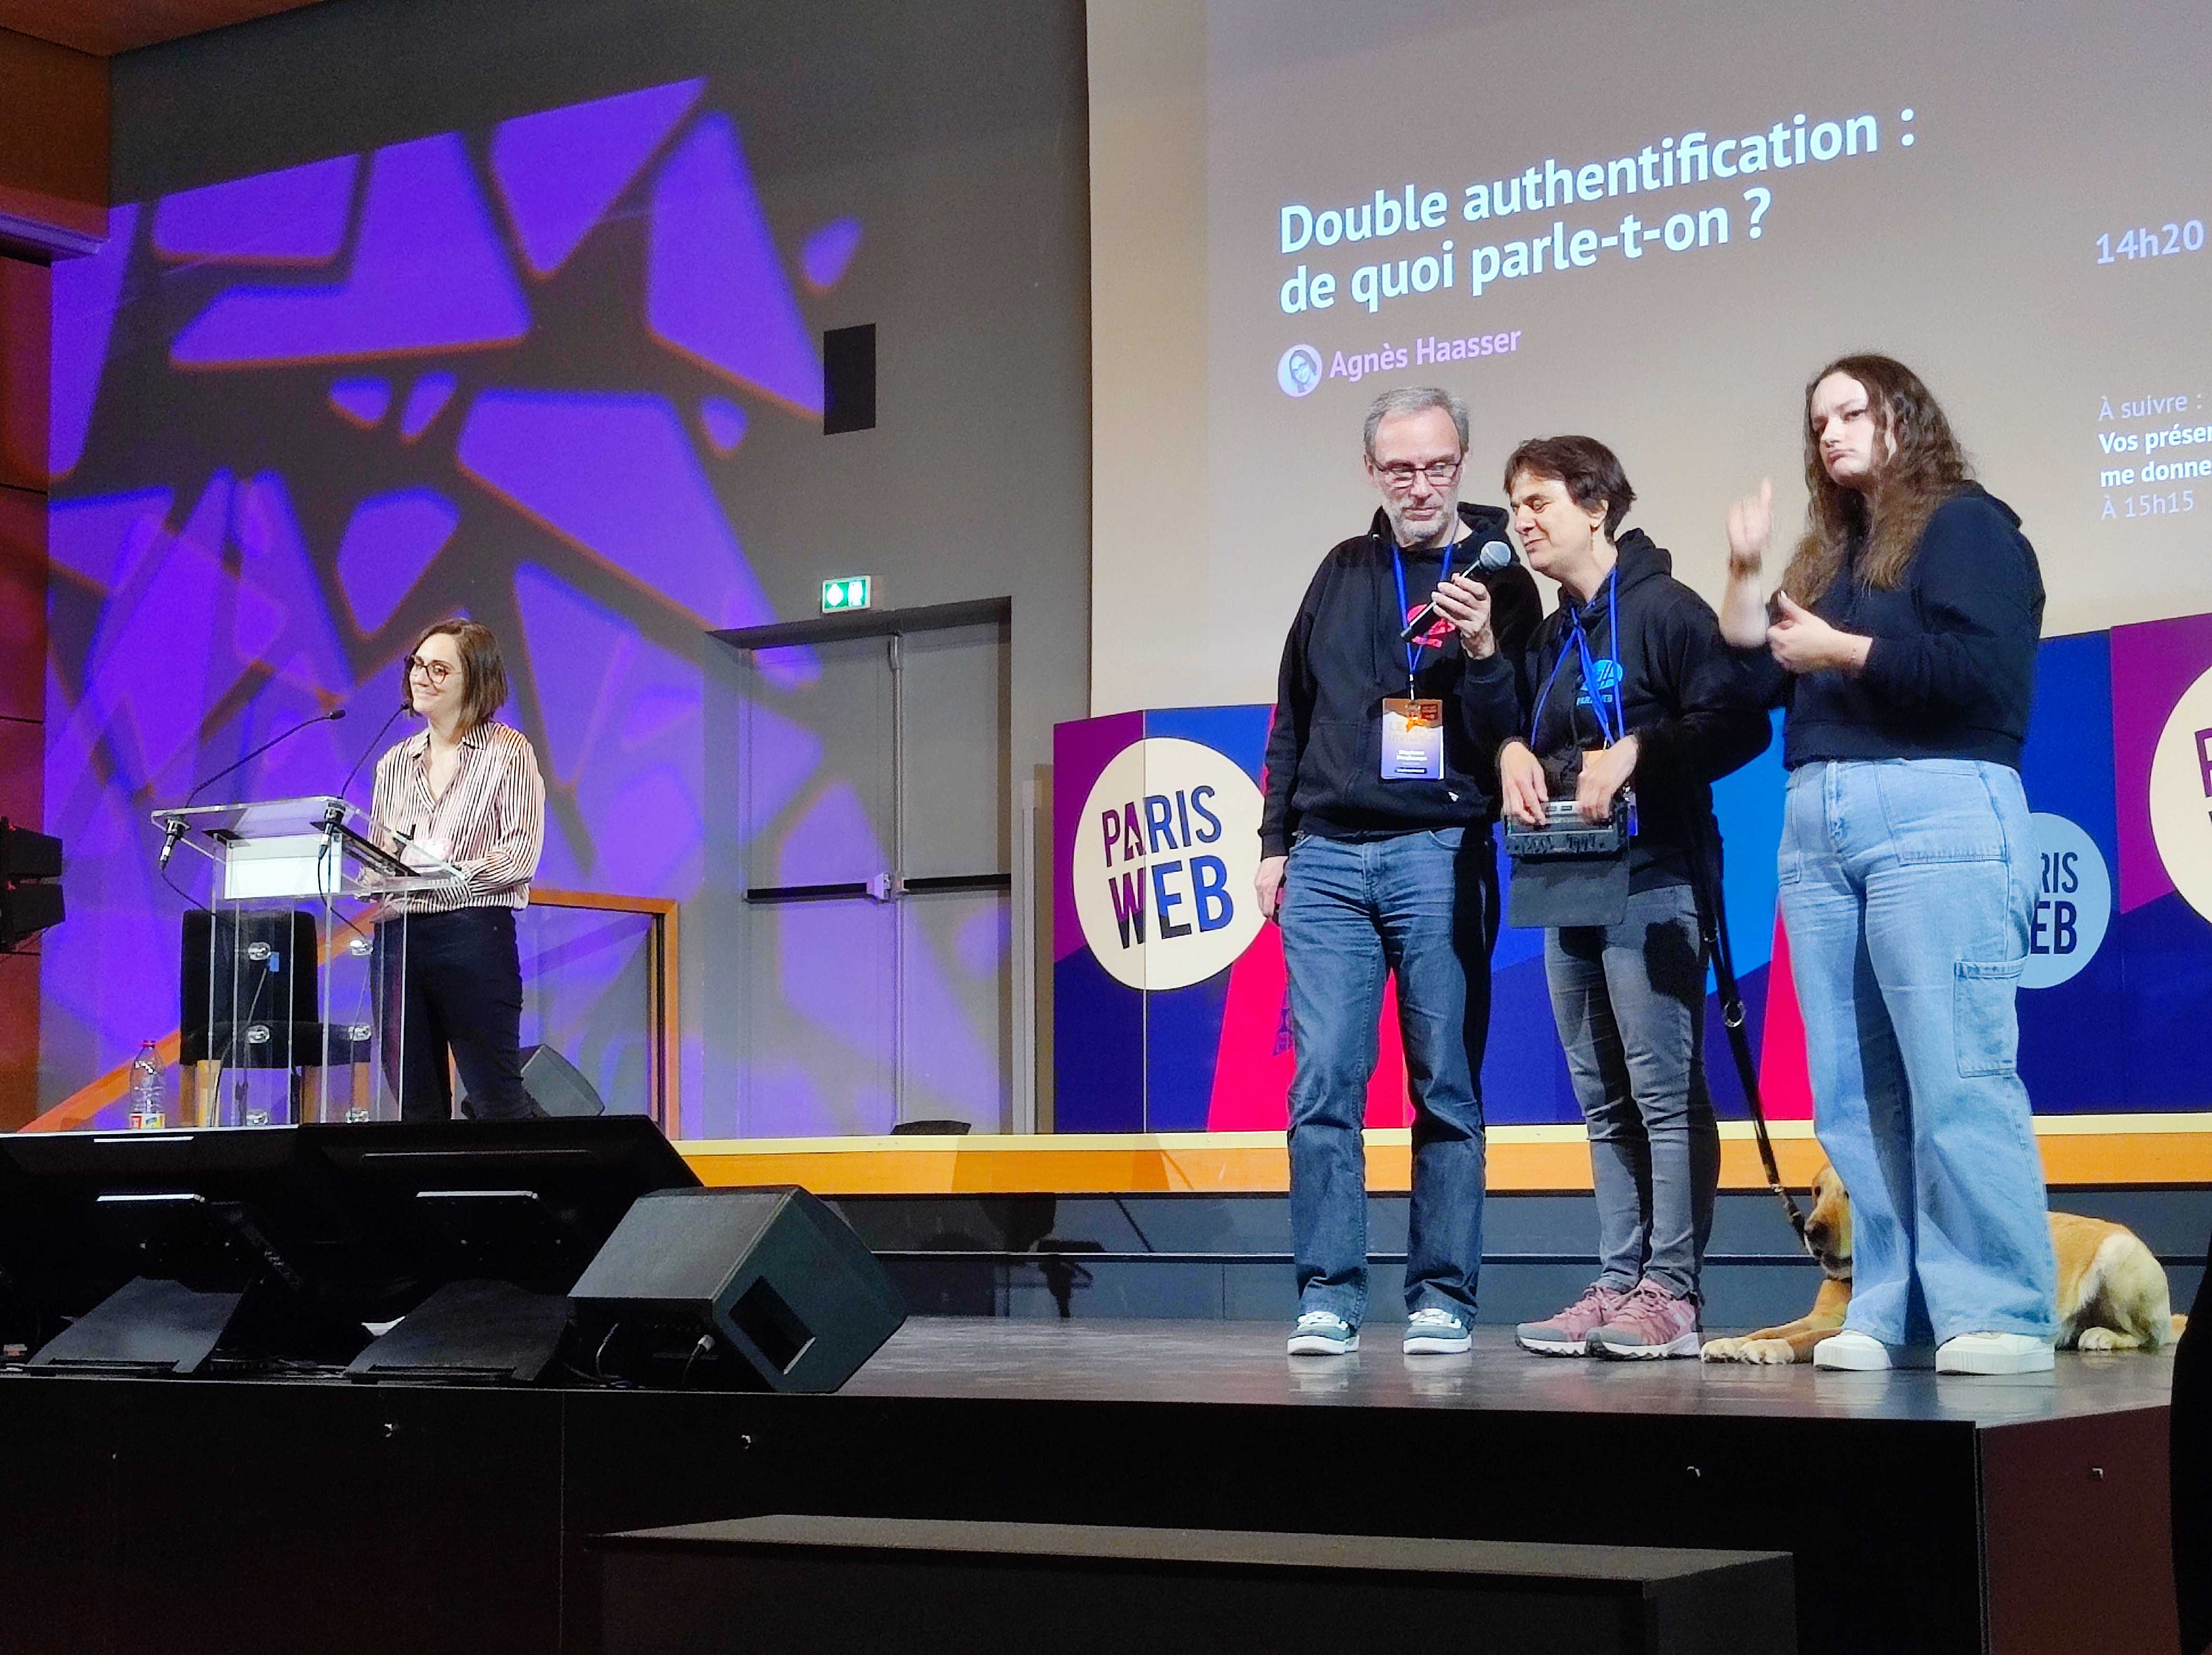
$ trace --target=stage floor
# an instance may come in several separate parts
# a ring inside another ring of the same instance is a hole
[[[882,1397],[1202,1404],[1330,1404],[1358,1408],[1454,1409],[1483,1411],[1947,1422],[1984,1428],[2166,1407],[2173,1369],[2170,1355],[2060,1353],[2053,1373],[2016,1377],[1945,1376],[1911,1370],[1872,1374],[1671,1360],[1641,1362],[1534,1356],[1520,1350],[1505,1328],[1477,1327],[1473,1352],[1461,1356],[1405,1355],[1397,1324],[1368,1329],[1360,1351],[1348,1357],[1290,1356],[1284,1349],[1288,1326],[1271,1322],[1103,1322],[913,1318],[845,1387],[844,1395]]]

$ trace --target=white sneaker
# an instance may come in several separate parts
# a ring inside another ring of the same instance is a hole
[[[1402,1348],[1405,1354],[1463,1354],[1471,1349],[1471,1337],[1466,1326],[1449,1312],[1437,1307],[1425,1307],[1410,1315]]]
[[[1831,1335],[1814,1347],[1812,1358],[1813,1367],[1822,1369],[1863,1372],[1889,1370],[1893,1366],[1889,1348],[1865,1333],[1846,1330]]]
[[[2007,1375],[2052,1371],[2056,1364],[2051,1342],[2027,1335],[1981,1331],[1960,1335],[1944,1342],[1936,1350],[1936,1372],[1953,1374]]]
[[[1358,1331],[1340,1316],[1322,1310],[1301,1313],[1287,1342],[1288,1355],[1340,1355],[1356,1353],[1358,1348]]]

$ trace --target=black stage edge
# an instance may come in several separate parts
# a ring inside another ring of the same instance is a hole
[[[597,1652],[603,1609],[592,1538],[624,1531],[780,1513],[1780,1551],[1794,1555],[1800,1647],[1810,1652],[2173,1651],[2166,1469],[2170,1359],[2063,1355],[2056,1374],[2007,1379],[1544,1360],[1521,1355],[1486,1327],[1472,1357],[1404,1358],[1382,1327],[1354,1359],[1287,1358],[1280,1324],[916,1319],[835,1397],[382,1385],[327,1379],[145,1379],[0,1374],[0,1650],[198,1652]]]

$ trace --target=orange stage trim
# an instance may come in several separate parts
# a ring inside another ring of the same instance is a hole
[[[1243,1132],[1139,1135],[913,1137],[690,1141],[678,1146],[702,1181],[711,1185],[797,1183],[819,1196],[1182,1193],[1280,1194],[1287,1190],[1287,1152],[1279,1133]],[[2045,1118],[2037,1122],[2047,1178],[2054,1187],[2212,1184],[2212,1113],[2170,1116],[2109,1115]],[[1495,1126],[1489,1133],[1488,1187],[1498,1192],[1583,1191],[1591,1187],[1587,1144],[1580,1126]],[[1410,1174],[1410,1133],[1405,1129],[1371,1129],[1367,1132],[1369,1189],[1383,1194],[1407,1191]],[[1784,1178],[1802,1190],[1824,1158],[1807,1122],[1778,1122],[1772,1129]],[[1759,1191],[1765,1183],[1747,1122],[1723,1123],[1723,1188]]]

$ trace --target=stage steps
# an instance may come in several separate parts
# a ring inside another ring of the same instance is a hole
[[[930,1519],[775,1515],[616,1533],[591,1543],[601,1562],[603,1655],[704,1655],[740,1646],[753,1655],[896,1649],[908,1655],[1092,1655],[1137,1650],[1234,1651],[1316,1647],[1349,1655],[1397,1655],[1432,1628],[1447,1647],[1545,1650],[1564,1655],[1677,1655],[1723,1648],[1732,1655],[1794,1655],[1797,1648],[1792,1564],[1788,1553]]]

